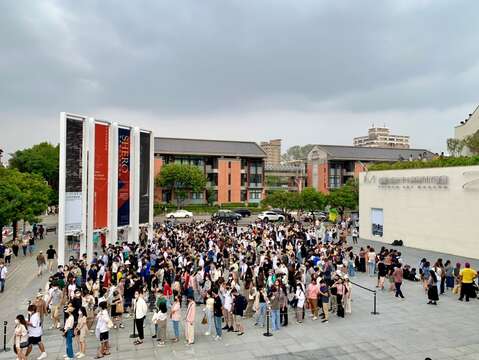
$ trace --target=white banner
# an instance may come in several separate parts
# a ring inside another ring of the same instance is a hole
[[[80,232],[82,229],[82,192],[67,192],[65,195],[65,234],[69,235]]]

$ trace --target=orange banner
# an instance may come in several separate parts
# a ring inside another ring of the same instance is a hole
[[[108,226],[108,171],[109,139],[109,125],[95,124],[95,155],[94,178],[94,218],[93,216],[94,229],[100,229]]]

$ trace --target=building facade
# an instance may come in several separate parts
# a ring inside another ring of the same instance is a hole
[[[268,142],[261,142],[260,145],[263,150],[266,154],[267,156],[265,160],[265,165],[270,166],[279,166],[281,163],[281,148],[282,140],[280,139],[274,139],[276,140],[271,140]]]
[[[466,137],[474,135],[479,129],[479,106],[477,106],[473,113],[469,114],[468,118],[460,122],[460,124],[456,126],[454,130],[456,139],[461,140],[465,139]],[[467,147],[464,147],[462,153],[464,155],[472,155]]]
[[[363,147],[372,147],[410,149],[410,136],[396,135],[390,134],[390,129],[385,127],[373,127],[368,130],[368,136],[357,137],[353,139],[354,146]]]
[[[476,242],[479,237],[479,227],[474,226],[479,210],[479,166],[461,167],[376,171],[364,172],[360,174],[359,188],[360,232],[361,238],[378,241],[390,244],[395,240],[402,240],[405,246],[479,259],[479,249]]]
[[[189,192],[184,204],[206,204],[210,198],[216,204],[235,203],[259,203],[264,197],[264,160],[266,156],[265,152],[254,142],[227,141],[192,139],[185,139],[156,137],[155,142],[155,176],[161,173],[162,166],[173,163],[187,164],[197,166],[202,170],[208,179],[207,190],[199,193]],[[157,187],[155,191],[155,202],[167,203],[175,200],[175,196],[170,190]]]
[[[357,178],[360,172],[367,169],[367,165],[371,163],[392,162],[422,159],[430,159],[435,155],[431,152],[423,149],[409,149],[375,148],[347,146],[327,145],[316,145],[312,150],[308,156],[307,169],[307,186],[312,187],[324,193],[328,193],[332,189],[338,188],[345,184],[349,179]]]
[[[306,172],[304,163],[300,163],[298,164],[286,164],[274,166],[275,165],[265,165],[265,186],[266,194],[276,190],[284,190],[292,192],[301,192],[305,186],[306,180]]]

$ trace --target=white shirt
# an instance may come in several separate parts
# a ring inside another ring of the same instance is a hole
[[[43,333],[41,325],[41,321],[39,313],[35,313],[31,315],[30,320],[30,324],[28,327],[28,333],[30,337],[41,337]]]
[[[7,273],[8,271],[6,266],[4,266],[0,268],[0,279],[1,279],[5,280],[7,275]]]
[[[148,307],[144,299],[140,296],[136,301],[135,299],[135,319],[140,319],[144,318],[147,314],[148,310]]]

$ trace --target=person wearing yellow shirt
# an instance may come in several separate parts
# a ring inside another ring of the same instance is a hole
[[[463,301],[465,295],[466,299],[466,302],[469,302],[469,299],[471,295],[474,290],[473,287],[473,283],[477,276],[477,272],[471,268],[469,263],[465,263],[465,268],[461,270],[460,274],[461,286],[461,291],[459,301]]]

